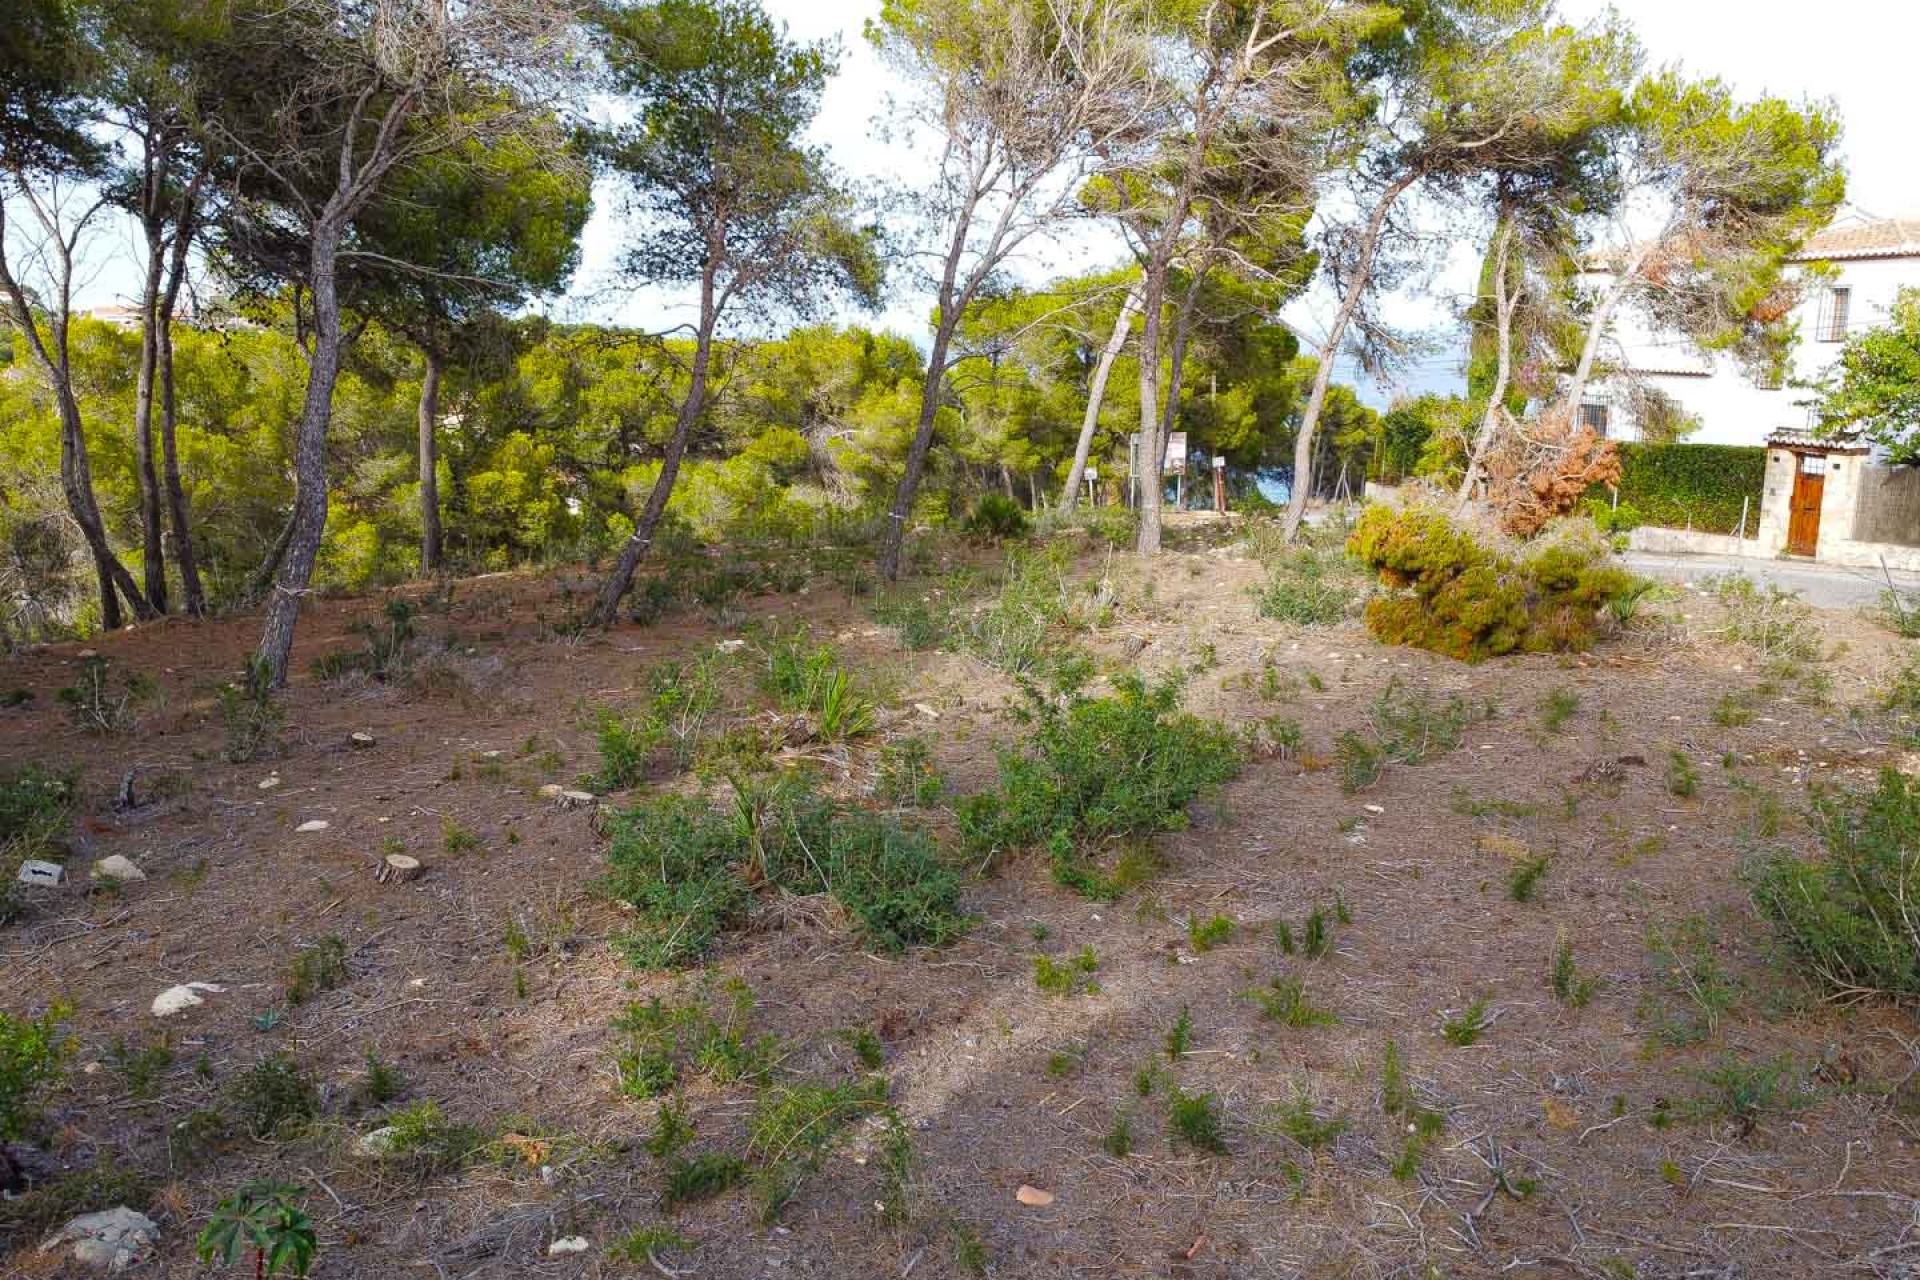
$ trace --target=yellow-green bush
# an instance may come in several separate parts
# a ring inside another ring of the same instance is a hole
[[[1364,513],[1349,542],[1349,551],[1374,571],[1391,592],[1368,603],[1366,615],[1370,631],[1384,643],[1424,648],[1473,663],[1512,652],[1581,651],[1591,646],[1601,610],[1633,591],[1636,579],[1611,561],[1610,549],[1589,522],[1569,522],[1540,539],[1527,554],[1517,559],[1488,548],[1437,509],[1372,507]]]

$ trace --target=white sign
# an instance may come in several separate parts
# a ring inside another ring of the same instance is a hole
[[[1170,471],[1184,471],[1187,465],[1188,451],[1188,436],[1186,432],[1172,432],[1169,438],[1166,453],[1166,468]]]

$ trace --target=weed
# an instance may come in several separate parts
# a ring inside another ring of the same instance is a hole
[[[283,1054],[275,1054],[260,1061],[238,1078],[233,1087],[233,1103],[250,1136],[262,1140],[289,1136],[295,1129],[318,1114],[319,1100],[315,1083],[292,1059]]]
[[[1235,922],[1228,916],[1216,915],[1204,921],[1194,916],[1190,916],[1187,928],[1190,944],[1195,953],[1204,953],[1229,941],[1235,932]]]
[[[1165,1037],[1165,1046],[1169,1060],[1177,1062],[1186,1054],[1191,1046],[1193,1030],[1193,1023],[1189,1008],[1183,1005],[1175,1022]]]
[[[1394,676],[1371,707],[1371,734],[1347,730],[1336,739],[1336,756],[1343,790],[1351,794],[1371,786],[1389,764],[1416,765],[1457,748],[1467,727],[1480,714],[1456,696],[1439,703],[1429,692],[1412,687]]]
[[[1669,794],[1677,798],[1693,797],[1698,788],[1698,774],[1688,756],[1678,748],[1670,750],[1665,775],[1665,787]]]
[[[443,846],[448,855],[459,856],[478,849],[481,845],[479,835],[449,816],[442,819],[442,836]]]
[[[369,1048],[366,1053],[364,1074],[355,1091],[356,1095],[365,1105],[379,1106],[398,1098],[406,1089],[406,1080],[399,1068],[381,1059],[373,1049]]]
[[[1528,857],[1515,866],[1509,874],[1507,884],[1509,897],[1515,902],[1528,903],[1534,900],[1541,882],[1551,867],[1552,855],[1543,853]]]
[[[1724,968],[1717,955],[1716,931],[1700,915],[1690,915],[1670,924],[1650,923],[1646,940],[1659,988],[1688,1002],[1692,1009],[1662,1018],[1657,1030],[1662,1039],[1677,1046],[1695,1043],[1714,1035],[1720,1019],[1737,1004],[1742,993],[1738,981]]]
[[[1063,1079],[1076,1074],[1084,1065],[1087,1054],[1086,1046],[1082,1044],[1073,1044],[1050,1053],[1045,1072],[1050,1078]]]
[[[131,732],[137,724],[136,705],[151,695],[154,686],[150,679],[137,673],[116,680],[112,677],[110,660],[94,653],[80,658],[77,684],[60,689],[57,696],[77,728],[91,734],[114,734]]]
[[[949,1232],[952,1238],[955,1265],[966,1274],[983,1276],[989,1273],[991,1259],[987,1249],[975,1229],[968,1225],[957,1221],[949,1224]]]
[[[1750,724],[1755,717],[1754,700],[1752,694],[1733,691],[1721,695],[1715,702],[1710,712],[1713,723],[1721,727],[1740,727]]]
[[[47,1089],[59,1080],[69,1046],[59,1027],[72,1014],[69,1006],[57,1003],[35,1020],[0,1011],[0,1141],[17,1141],[27,1136],[40,1119],[40,1098]]]
[[[1302,933],[1301,951],[1309,958],[1317,959],[1326,955],[1331,948],[1331,932],[1327,922],[1328,918],[1324,910],[1317,907],[1307,918]]]
[[[1283,919],[1275,923],[1275,942],[1282,954],[1291,956],[1297,953],[1297,941],[1291,924]]]
[[[1482,996],[1474,999],[1460,1015],[1444,1019],[1441,1026],[1442,1037],[1456,1047],[1468,1047],[1478,1042],[1491,1024],[1488,1014],[1488,1000]]]
[[[1260,617],[1305,626],[1329,626],[1351,617],[1368,590],[1363,569],[1340,553],[1310,546],[1281,549],[1266,561],[1270,579],[1264,586],[1252,589]]]
[[[687,1253],[695,1248],[694,1242],[678,1232],[663,1226],[635,1228],[608,1246],[608,1254],[615,1259],[639,1266],[647,1265],[664,1272],[670,1270],[660,1259],[659,1255],[670,1252]]]
[[[1091,977],[1098,967],[1098,956],[1090,945],[1076,954],[1059,961],[1043,953],[1034,956],[1035,986],[1048,995],[1067,996],[1079,994],[1097,994],[1098,987]]]
[[[382,1154],[386,1159],[409,1166],[424,1175],[449,1173],[464,1167],[474,1159],[490,1139],[481,1129],[450,1120],[436,1100],[426,1099],[387,1116]]]
[[[633,962],[648,967],[673,967],[699,958],[722,931],[742,920],[757,888],[784,889],[797,893],[829,892],[850,913],[865,943],[892,952],[914,944],[940,945],[960,935],[969,923],[959,910],[960,878],[942,862],[932,837],[891,817],[854,808],[821,796],[806,775],[785,775],[763,789],[740,790],[738,804],[724,810],[671,794],[652,799],[615,817],[603,890],[636,909],[637,924],[619,940]]]
[[[1336,1024],[1339,1020],[1335,1015],[1312,1005],[1306,998],[1302,981],[1297,978],[1276,977],[1264,988],[1257,988],[1246,993],[1246,997],[1256,1001],[1261,1005],[1264,1017],[1289,1027],[1302,1028]]]
[[[1123,844],[1186,825],[1190,803],[1238,774],[1241,762],[1238,738],[1227,729],[1178,711],[1179,685],[1173,681],[1150,687],[1136,676],[1116,677],[1112,696],[1092,699],[1072,689],[1059,701],[1029,687],[1021,719],[1030,726],[1031,752],[1001,754],[999,789],[972,796],[960,807],[960,828],[969,848],[985,862],[1004,852],[1041,846],[1049,851],[1055,881],[1093,898],[1113,898],[1126,886],[1086,864],[1085,851],[1099,845]]]
[[[945,782],[932,758],[930,746],[923,738],[911,737],[887,744],[879,753],[876,793],[886,803],[903,808],[920,809],[935,806],[944,794]]]
[[[346,949],[344,941],[337,935],[328,935],[317,942],[298,951],[289,967],[286,988],[286,997],[289,1004],[299,1006],[319,993],[336,989],[346,977],[345,959]]]
[[[842,1131],[861,1116],[885,1109],[887,1083],[878,1077],[863,1080],[833,1084],[799,1084],[776,1087],[761,1097],[750,1125],[749,1149],[763,1162],[759,1177],[763,1200],[763,1216],[769,1221],[775,1220],[803,1181],[816,1167]]]
[[[1562,687],[1551,691],[1540,703],[1540,714],[1543,727],[1550,733],[1558,733],[1568,724],[1581,706],[1581,699],[1578,693],[1569,688]]]
[[[1218,1101],[1212,1093],[1188,1094],[1176,1088],[1169,1097],[1169,1125],[1172,1137],[1197,1151],[1223,1156],[1230,1152],[1224,1136],[1224,1118]]]
[[[1697,1076],[1706,1090],[1694,1103],[1694,1114],[1733,1121],[1742,1137],[1751,1134],[1764,1112],[1776,1109],[1793,1109],[1803,1104],[1803,1076],[1792,1056],[1786,1054],[1770,1061],[1749,1063],[1725,1055]]]
[[[881,1039],[871,1028],[857,1027],[848,1030],[845,1034],[849,1044],[861,1065],[868,1070],[877,1070],[885,1064],[885,1051]]]
[[[662,1204],[669,1211],[674,1211],[685,1205],[710,1199],[747,1181],[750,1174],[749,1165],[739,1157],[725,1153],[711,1152],[690,1158],[676,1157],[669,1162],[663,1189]]]
[[[854,692],[850,674],[840,665],[837,652],[829,645],[810,647],[803,629],[788,633],[776,633],[767,646],[767,666],[761,685],[783,710],[810,717],[814,736],[825,741],[841,741],[862,737],[871,732],[875,725],[873,706]]]
[[[224,758],[233,763],[246,763],[277,752],[279,748],[278,736],[285,717],[274,695],[271,669],[264,659],[253,657],[245,666],[238,681],[224,684],[218,689],[218,701],[227,736]]]
[[[665,1095],[679,1080],[683,1071],[692,1070],[720,1084],[763,1081],[769,1076],[781,1050],[777,1038],[769,1035],[748,1040],[745,1026],[753,1007],[753,997],[744,984],[734,981],[721,984],[720,990],[704,989],[690,1003],[669,1005],[656,996],[645,1002],[633,1002],[613,1020],[613,1028],[627,1037],[616,1057],[616,1073],[622,1093],[641,1099]]]
[[[163,1042],[131,1050],[123,1039],[117,1037],[104,1056],[106,1064],[120,1074],[131,1097],[137,1100],[151,1099],[161,1079],[174,1063],[173,1050]]]
[[[1920,995],[1920,922],[1913,905],[1920,897],[1920,784],[1898,770],[1884,769],[1874,792],[1858,795],[1830,791],[1815,797],[1813,824],[1826,849],[1826,858],[1816,863],[1784,851],[1758,857],[1743,872],[1758,912],[1775,926],[1795,954],[1827,990],[1843,995],[1875,992],[1903,999]]]
[[[1584,1007],[1601,986],[1599,978],[1581,974],[1577,968],[1570,937],[1564,929],[1559,933],[1550,968],[1549,984],[1556,998],[1563,1004],[1576,1008]]]
[[[1124,1111],[1116,1115],[1113,1124],[1102,1141],[1102,1149],[1109,1155],[1117,1159],[1124,1159],[1134,1150],[1134,1139],[1130,1114]]]
[[[1323,1118],[1315,1111],[1312,1100],[1304,1091],[1299,1091],[1291,1104],[1275,1109],[1275,1121],[1278,1131],[1304,1149],[1311,1150],[1330,1145],[1349,1127],[1349,1119],[1342,1114]]]

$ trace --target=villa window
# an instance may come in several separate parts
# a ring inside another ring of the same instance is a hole
[[[1605,439],[1608,433],[1609,423],[1609,408],[1606,404],[1584,403],[1580,406],[1580,426]]]
[[[1825,311],[1820,328],[1820,340],[1829,343],[1843,343],[1848,335],[1851,292],[1850,288],[1832,288],[1827,295]]]

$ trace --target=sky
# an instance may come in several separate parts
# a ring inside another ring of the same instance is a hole
[[[1564,14],[1585,21],[1613,8],[1638,32],[1649,62],[1727,79],[1744,97],[1763,92],[1833,100],[1845,122],[1851,205],[1873,216],[1920,216],[1920,148],[1913,142],[1913,50],[1920,41],[1920,6],[1909,0],[1824,0],[1816,5],[1778,0],[1613,0],[1563,0]],[[874,122],[901,87],[860,34],[879,0],[764,0],[797,39],[839,39],[842,55],[839,73],[829,87],[812,135],[853,178],[910,181],[931,164],[921,151],[875,137]],[[1383,308],[1392,324],[1432,334],[1435,345],[1388,385],[1360,382],[1364,399],[1381,405],[1396,393],[1449,388],[1459,380],[1455,318],[1477,275],[1480,245],[1460,241],[1430,277],[1400,292]],[[614,277],[621,237],[616,198],[603,190],[588,228],[574,288],[555,310],[566,319],[616,321],[662,330],[687,320],[686,299],[654,292],[621,292]],[[1118,244],[1104,229],[1082,226],[1029,253],[1019,270],[1032,281],[1119,260]],[[108,256],[82,303],[89,306],[125,301],[137,284],[130,233],[116,230],[95,249]],[[903,279],[891,286],[879,317],[846,315],[925,341],[930,302]],[[1332,307],[1325,296],[1310,294],[1290,307],[1284,317],[1310,341],[1321,333]]]

